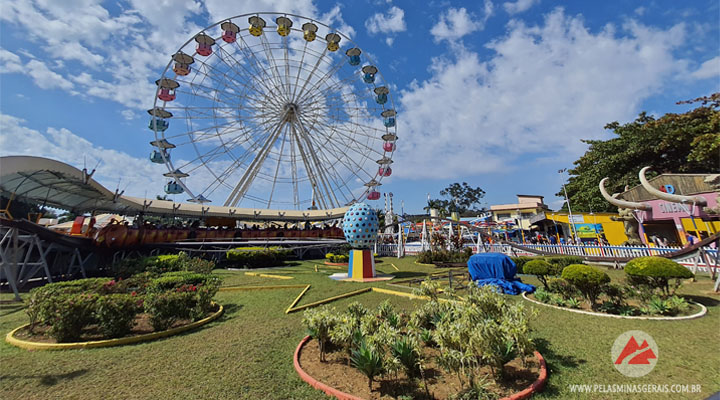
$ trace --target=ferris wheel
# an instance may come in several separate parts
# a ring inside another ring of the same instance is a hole
[[[223,199],[226,206],[298,209],[333,208],[351,204],[362,199],[377,200],[382,178],[392,175],[392,157],[396,147],[396,113],[389,85],[367,54],[339,31],[312,19],[285,13],[255,13],[233,17],[211,25],[188,40],[171,58],[161,77],[156,82],[157,90],[149,126],[155,135],[150,161],[167,165],[165,192],[172,194],[188,193],[190,201],[200,203]]]

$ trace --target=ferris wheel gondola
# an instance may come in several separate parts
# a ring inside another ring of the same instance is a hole
[[[389,86],[372,60],[344,34],[316,20],[284,13],[253,13],[225,19],[198,32],[174,53],[162,76],[156,81],[157,89],[149,127],[155,135],[150,161],[167,165],[168,190],[179,193],[187,192],[193,202],[204,203],[213,197],[223,196],[225,206],[251,205],[255,207],[305,209],[316,204],[321,208],[341,207],[363,199],[377,199],[380,180],[391,175],[390,165],[396,146],[396,114]],[[341,46],[348,50],[338,52]]]

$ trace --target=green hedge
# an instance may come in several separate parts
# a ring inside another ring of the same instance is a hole
[[[189,271],[210,274],[215,267],[214,261],[207,260],[197,257],[190,257],[184,252],[179,252],[178,254],[153,256],[141,258],[135,258],[122,260],[112,265],[114,276],[124,279],[142,272],[148,272],[154,275],[158,275],[163,273],[177,271]]]
[[[437,262],[467,262],[472,254],[472,249],[468,247],[462,249],[462,251],[434,250],[420,252],[417,257],[417,262],[421,263],[430,264]]]
[[[279,249],[247,250],[244,248],[236,248],[236,249],[227,250],[226,257],[228,261],[236,266],[250,268],[262,268],[283,265],[286,260],[290,258],[293,254],[292,250]]]
[[[332,263],[346,263],[350,260],[348,255],[341,254],[327,253],[325,256],[326,260],[327,260]]]
[[[524,271],[524,265],[529,261],[541,259],[551,264],[553,267],[549,275],[559,276],[564,268],[569,265],[576,264],[582,264],[583,260],[582,257],[574,256],[520,256],[516,257],[511,257],[512,261],[517,265],[517,274],[532,274]]]
[[[628,262],[624,269],[630,283],[636,285],[646,286],[653,290],[660,289],[665,297],[671,296],[679,286],[682,279],[689,279],[694,277],[694,274],[689,270],[676,262],[666,258],[649,256],[636,258]],[[670,290],[669,283],[670,279],[676,279],[674,287]]]

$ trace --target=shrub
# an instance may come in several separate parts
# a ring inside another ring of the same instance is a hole
[[[580,303],[577,299],[573,298],[568,298],[570,299],[566,299],[565,302],[564,302],[567,307],[573,308],[575,309],[580,308]]]
[[[242,248],[230,249],[226,254],[226,258],[232,263],[238,266],[250,268],[263,268],[281,265],[292,255],[292,251],[283,249],[246,250]]]
[[[325,358],[326,346],[330,339],[330,332],[337,323],[337,319],[334,314],[334,308],[330,309],[325,306],[316,309],[312,308],[305,311],[302,322],[303,324],[308,330],[310,336],[318,341],[320,350],[320,361],[325,363]]]
[[[139,311],[138,301],[143,302],[139,297],[128,294],[111,294],[97,298],[95,314],[100,329],[104,336],[112,338],[120,337],[126,335],[132,328],[135,317]]]
[[[435,262],[467,262],[472,254],[472,248],[464,248],[459,251],[450,251],[441,249],[439,250],[432,250],[420,252],[417,257],[417,263],[431,264]]]
[[[555,273],[552,275],[560,275],[563,269],[568,266],[574,264],[583,264],[583,258],[578,256],[550,256],[545,258],[546,261],[555,266]]]
[[[348,255],[341,254],[327,253],[324,257],[329,261],[327,262],[336,263],[347,263],[349,259]]]
[[[597,306],[596,302],[598,297],[602,292],[604,285],[610,281],[610,277],[604,272],[596,268],[587,265],[579,264],[574,264],[565,268],[562,273],[562,278],[567,281],[579,290],[588,302],[592,309],[595,310]]]
[[[688,279],[694,276],[690,270],[671,260],[660,257],[651,257],[640,257],[629,261],[625,267],[625,271],[631,284],[642,285],[647,286],[654,290],[659,289],[662,293],[663,297],[667,297],[673,295],[675,291],[680,284],[682,279]],[[676,283],[671,291],[669,287],[669,279],[676,279]]]
[[[54,296],[53,300],[54,304],[51,308],[52,315],[47,322],[50,324],[49,334],[59,342],[66,342],[77,341],[81,336],[83,328],[95,322],[94,316],[95,304],[99,295],[92,293],[77,293],[75,294],[65,294]]]
[[[516,264],[517,268],[517,273],[520,274],[524,274],[524,264],[529,261],[538,259],[536,258],[538,257],[523,256],[520,256],[516,257],[511,257],[511,260]]]
[[[538,288],[534,293],[535,298],[539,301],[544,303],[548,303],[549,302],[551,298],[551,294],[546,291],[542,288]]]
[[[141,261],[144,266],[143,270],[156,274],[161,274],[166,272],[179,271],[182,263],[188,258],[186,253],[180,252],[179,254],[173,255],[162,255],[147,257]]]
[[[359,370],[368,377],[368,384],[371,391],[372,391],[372,384],[375,376],[382,374],[384,369],[383,366],[383,358],[377,350],[363,342],[358,349],[354,350],[353,351],[351,359],[352,366]]]
[[[565,299],[569,299],[577,297],[581,294],[576,288],[567,281],[561,278],[550,278],[547,279],[549,290],[550,292],[559,294]]]
[[[177,320],[190,317],[191,310],[194,305],[193,297],[194,293],[190,291],[171,291],[169,292],[151,293],[146,296],[144,303],[144,311],[150,315],[150,323],[155,331],[163,331],[169,329]]]
[[[546,290],[550,290],[549,289],[546,278],[547,275],[551,275],[553,271],[552,265],[546,261],[542,259],[537,259],[528,261],[524,265],[523,270],[525,274],[531,274],[536,276],[540,281],[543,285]]]
[[[35,288],[30,291],[27,305],[26,312],[30,319],[30,328],[33,329],[38,322],[49,322],[50,318],[54,316],[57,303],[60,297],[87,292],[92,293],[100,292],[104,285],[112,280],[108,278],[89,278],[70,281],[51,283]]]

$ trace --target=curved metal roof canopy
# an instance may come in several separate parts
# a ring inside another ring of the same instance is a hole
[[[131,214],[138,213],[192,217],[222,217],[249,220],[296,221],[307,220],[324,220],[344,217],[347,207],[336,208],[327,210],[276,210],[211,206],[189,203],[177,203],[170,201],[132,197],[112,192],[97,182],[86,172],[59,161],[45,158],[28,156],[0,156],[0,193],[8,198],[14,193],[16,199],[43,204],[52,207],[79,212],[101,211],[122,214]]]

